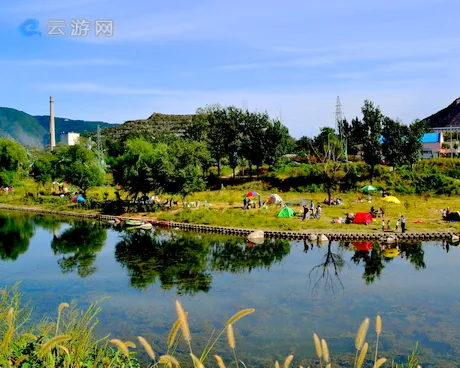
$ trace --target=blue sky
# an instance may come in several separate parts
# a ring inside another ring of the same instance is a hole
[[[54,95],[56,116],[76,119],[99,120],[115,123],[147,117],[154,112],[173,113],[193,113],[198,107],[213,103],[243,107],[245,101],[250,110],[266,110],[274,117],[280,116],[295,137],[315,134],[320,126],[333,125],[336,97],[340,96],[345,116],[350,119],[359,114],[363,99],[372,99],[388,115],[408,123],[414,119],[426,117],[449,104],[460,95],[460,39],[457,20],[460,9],[459,0],[373,0],[277,1],[177,0],[169,2],[134,0],[93,0],[41,1],[3,0],[0,4],[0,105],[16,108],[32,114],[48,114],[49,96]],[[67,36],[48,36],[46,25],[50,19],[64,19],[68,25],[76,17],[91,20],[91,35],[79,38],[70,36],[70,26],[66,28]],[[25,37],[18,32],[17,26],[30,17],[39,20],[42,36]],[[97,18],[113,20],[114,34],[112,38],[94,37],[94,22]]]

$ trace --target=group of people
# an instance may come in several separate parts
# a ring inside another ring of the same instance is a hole
[[[324,201],[324,204],[329,205],[341,205],[343,204],[343,200],[339,197],[339,198],[332,199],[330,200],[326,198]]]
[[[256,208],[256,202],[246,197],[244,197],[243,202],[243,210],[249,210],[252,206],[252,208]],[[259,208],[261,208],[263,204],[262,203],[261,197],[259,195],[258,200],[258,204]]]
[[[303,214],[302,221],[304,221],[311,218],[318,218],[321,216],[322,210],[321,204],[318,203],[318,205],[315,209],[315,204],[313,200],[310,202],[310,206],[306,203],[303,204]]]
[[[404,215],[400,215],[400,217],[396,220],[395,231],[398,231],[399,228],[401,228],[401,232],[403,233],[407,230],[406,227],[406,219]],[[383,217],[381,222],[382,230],[383,231],[391,231],[391,220],[388,220],[386,223],[384,218]]]
[[[448,209],[443,209],[441,210],[442,218],[445,219],[451,212],[449,207],[446,208]]]
[[[371,215],[373,218],[378,217],[384,217],[385,213],[383,209],[381,208],[380,208],[377,210],[372,206],[369,212],[371,213]]]

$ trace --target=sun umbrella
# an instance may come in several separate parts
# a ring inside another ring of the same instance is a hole
[[[387,196],[382,199],[382,200],[390,203],[400,204],[401,203],[399,199],[393,196]]]
[[[268,203],[269,203],[273,202],[277,204],[281,203],[282,202],[283,202],[282,198],[277,194],[272,194],[268,197],[267,202]]]
[[[60,183],[56,181],[55,181],[51,184],[56,185],[60,185]]]
[[[378,190],[378,188],[374,186],[370,185],[367,185],[362,188],[363,191],[374,191]]]
[[[399,255],[400,253],[400,251],[399,250],[395,248],[390,248],[392,249],[385,249],[382,253],[382,255],[386,258],[393,258]]]
[[[353,242],[353,245],[357,250],[362,251],[368,251],[372,249],[372,242]]]
[[[261,196],[256,192],[250,191],[252,192],[248,192],[243,196],[246,197],[254,197]]]

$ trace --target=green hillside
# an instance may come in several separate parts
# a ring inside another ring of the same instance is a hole
[[[29,147],[43,147],[49,144],[49,116],[33,116],[21,111],[15,109],[4,107],[0,107],[0,137],[5,137],[14,139],[23,145]],[[56,140],[59,144],[61,132],[73,131],[78,133],[93,132],[97,130],[98,124],[101,129],[114,126],[115,125],[102,122],[78,120],[74,120],[63,118],[55,118],[56,132]]]

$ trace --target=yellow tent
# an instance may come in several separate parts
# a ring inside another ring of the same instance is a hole
[[[399,199],[393,196],[387,196],[382,199],[382,200],[388,202],[392,203],[399,204],[401,203]]]

